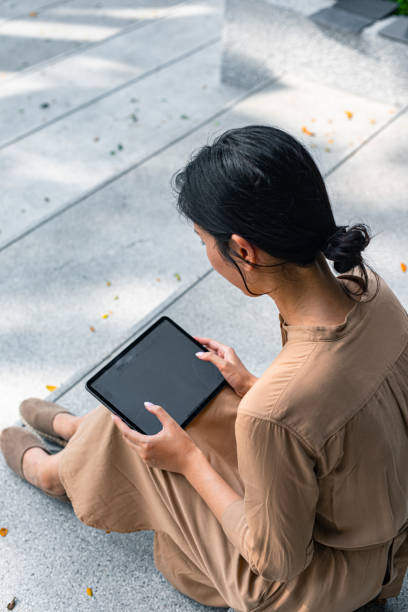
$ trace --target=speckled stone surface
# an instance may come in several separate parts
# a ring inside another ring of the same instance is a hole
[[[58,402],[78,416],[92,410],[98,402],[84,389],[85,379],[162,314],[169,315],[193,335],[208,335],[233,346],[248,368],[259,376],[280,351],[281,343],[277,309],[270,297],[247,297],[213,270],[193,229],[177,217],[168,185],[172,173],[183,165],[192,151],[223,130],[251,123],[269,123],[290,131],[307,146],[324,175],[338,224],[366,221],[376,235],[367,249],[366,259],[384,277],[403,303],[408,307],[408,277],[401,271],[400,262],[405,260],[408,231],[406,210],[408,142],[408,115],[383,88],[384,100],[376,101],[312,81],[304,74],[279,71],[275,79],[251,91],[220,82],[222,3],[208,0],[175,4],[164,2],[160,11],[152,1],[123,2],[115,14],[110,3],[56,2],[42,15],[46,0],[7,0],[0,5],[0,31],[11,17],[33,35],[18,41],[34,46],[41,19],[59,16],[60,31],[73,36],[73,25],[88,25],[82,32],[104,34],[96,28],[118,28],[118,36],[99,39],[98,47],[79,46],[71,55],[58,55],[59,43],[48,47],[47,64],[41,55],[47,43],[39,37],[32,56],[37,62],[16,76],[3,77],[0,101],[2,118],[7,117],[7,140],[3,140],[1,178],[10,187],[0,213],[0,281],[1,335],[2,343],[0,428],[22,424],[18,417],[18,402],[31,395]],[[211,610],[176,591],[156,569],[153,562],[153,533],[109,534],[84,525],[75,517],[71,505],[52,499],[13,473],[0,453],[0,527],[8,527],[8,535],[0,538],[0,608],[17,596],[16,611],[37,612],[152,610],[175,612]],[[130,99],[142,92],[147,114],[137,127],[142,141],[133,143],[126,128]],[[333,3],[321,1],[274,0],[289,10],[299,9],[303,17]],[[118,133],[130,143],[107,164],[92,147],[116,142]],[[408,609],[407,578],[400,597],[387,602],[386,612],[403,612]],[[38,105],[51,91],[60,95],[48,121],[43,119]],[[140,78],[140,87],[132,84],[130,97],[119,95],[133,77]],[[148,58],[144,52],[149,41],[159,41],[164,40]],[[92,195],[87,190],[97,174],[101,183]],[[21,101],[28,115],[18,122],[16,113]],[[141,20],[144,12],[144,25],[132,30],[135,14]],[[74,198],[72,207],[63,211],[55,204],[67,202]],[[57,389],[49,394],[45,384],[56,384]],[[139,59],[132,63],[129,44]],[[86,595],[87,586],[93,588],[93,598]],[[365,612],[383,609],[371,605]],[[313,135],[301,132],[304,125]],[[350,120],[344,111],[354,112]],[[136,158],[141,164],[132,170]],[[54,453],[60,448],[49,444]]]
[[[310,18],[313,13],[333,7],[335,3],[331,1],[311,2],[307,0],[294,0],[287,2],[280,0],[226,0],[223,34],[222,78],[224,82],[247,87],[265,78],[286,70],[310,80],[335,86],[344,90],[394,104],[405,104],[408,100],[408,45],[383,37],[377,32],[385,26],[399,17],[393,15],[374,22],[359,32],[348,32],[318,24]]]

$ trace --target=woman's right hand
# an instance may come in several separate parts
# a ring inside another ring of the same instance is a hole
[[[203,352],[201,356],[197,356],[198,359],[212,362],[219,370],[223,376],[239,396],[242,398],[255,382],[258,379],[248,371],[237,355],[234,349],[210,338],[204,337],[192,336],[205,347],[210,351]]]

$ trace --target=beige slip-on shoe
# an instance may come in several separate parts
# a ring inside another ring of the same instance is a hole
[[[40,447],[51,456],[52,453],[47,449],[40,437],[22,427],[13,426],[3,429],[0,435],[0,448],[5,458],[6,462],[11,469],[22,478],[31,484],[25,477],[22,469],[24,452],[33,447]],[[69,503],[70,500],[66,494],[58,495],[51,494],[41,489],[39,489],[48,495]]]
[[[55,402],[51,402],[35,397],[29,397],[21,402],[19,409],[22,421],[34,434],[37,433],[61,446],[65,447],[68,441],[60,436],[53,430],[53,420],[56,415],[61,413],[73,414]]]

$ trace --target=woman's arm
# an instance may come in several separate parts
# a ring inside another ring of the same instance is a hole
[[[289,581],[306,568],[313,558],[313,530],[318,491],[313,458],[301,441],[284,427],[272,421],[260,419],[240,412],[236,422],[236,434],[239,472],[245,488],[244,498],[235,492],[212,467],[203,453],[196,447],[182,473],[204,500],[220,523],[230,541],[248,562],[253,572],[268,580]]]
[[[225,509],[232,503],[239,500],[242,501],[243,498],[233,490],[211,465],[202,451],[197,446],[183,472],[185,477],[199,494],[207,504],[220,523]]]
[[[314,551],[313,532],[319,489],[314,467],[315,459],[314,452],[292,431],[276,421],[255,416],[240,410],[235,423],[235,434],[237,445],[238,470],[245,492],[243,501],[234,501],[225,509],[221,522],[224,531],[231,542],[248,562],[253,572],[268,580],[289,581],[302,572],[311,562]]]
[[[199,449],[193,454],[194,460],[188,462],[183,473],[210,508],[220,523],[227,537],[249,564],[253,572],[268,580],[289,581],[304,570],[312,560],[314,550],[313,533],[316,506],[319,492],[314,467],[314,456],[297,436],[278,423],[253,416],[240,411],[237,416],[235,428],[237,447],[238,469],[245,491],[243,498],[234,491],[212,467]]]

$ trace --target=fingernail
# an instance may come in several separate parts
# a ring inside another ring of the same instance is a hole
[[[204,355],[204,352],[196,352],[195,355],[200,357],[200,356]]]
[[[112,420],[114,420],[114,416],[112,413],[111,416]]]
[[[145,400],[144,405],[146,405],[150,406],[155,405],[153,403],[146,401]]]

